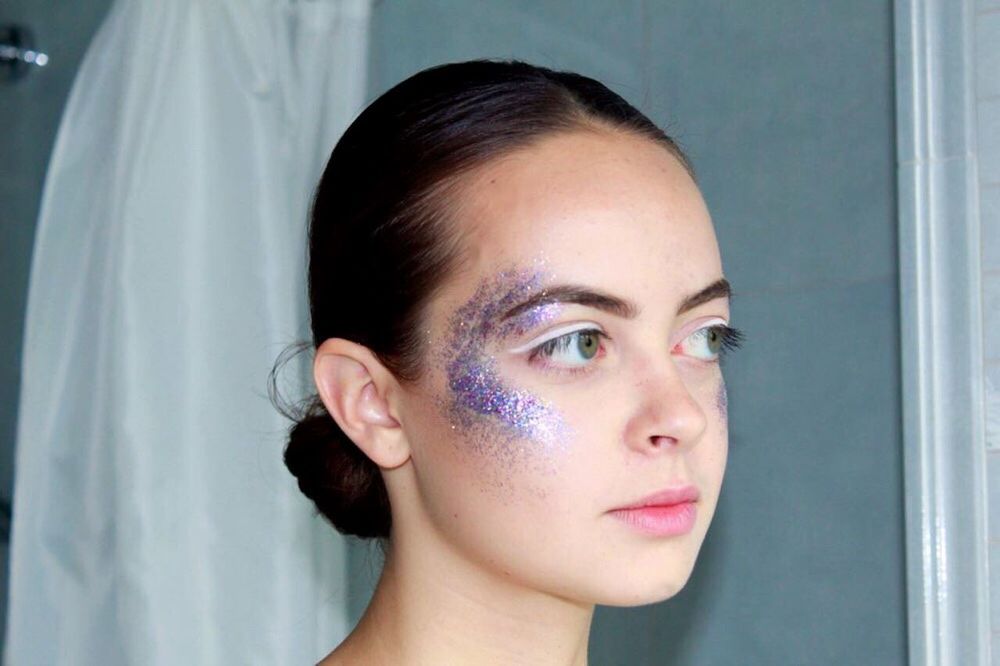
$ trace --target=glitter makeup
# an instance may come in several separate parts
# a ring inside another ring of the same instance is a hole
[[[556,303],[542,303],[506,321],[500,321],[505,312],[540,290],[545,272],[537,269],[508,269],[480,283],[474,295],[451,316],[448,326],[449,339],[443,361],[450,395],[440,403],[454,428],[468,434],[469,443],[478,453],[500,459],[511,465],[532,462],[540,464],[539,471],[550,471],[545,462],[546,455],[562,449],[568,440],[569,429],[563,418],[552,405],[526,390],[510,386],[498,373],[496,360],[487,350],[487,343],[523,333],[554,319],[562,308]]]
[[[723,422],[726,422],[728,418],[728,401],[727,388],[724,379],[720,377],[718,392],[716,398],[716,405]]]

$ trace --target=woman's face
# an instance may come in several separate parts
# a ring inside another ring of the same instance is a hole
[[[727,457],[726,395],[718,358],[730,313],[718,248],[708,212],[697,187],[678,160],[656,142],[615,132],[577,132],[552,136],[483,167],[465,181],[456,215],[465,239],[466,260],[429,304],[426,319],[427,371],[418,384],[404,386],[398,413],[411,446],[415,494],[402,509],[393,496],[395,531],[420,522],[424,538],[440,539],[472,562],[506,580],[576,601],[609,605],[640,605],[669,598],[686,583],[716,506]],[[693,503],[639,513],[614,511],[662,490],[693,488],[697,497]]]

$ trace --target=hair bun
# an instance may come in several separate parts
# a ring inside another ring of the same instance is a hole
[[[390,508],[386,489],[378,466],[345,435],[317,397],[308,411],[289,431],[289,440],[284,453],[284,463],[297,479],[300,490],[315,503],[318,510],[340,533],[365,538],[388,538],[391,521]]]

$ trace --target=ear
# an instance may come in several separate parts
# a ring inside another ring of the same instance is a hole
[[[367,347],[339,337],[325,340],[317,349],[313,366],[314,379],[321,399],[328,411],[343,431],[373,462],[384,468],[394,468],[406,462],[410,455],[409,446],[399,422],[395,417],[396,410],[392,403],[393,391],[398,385],[394,377]]]

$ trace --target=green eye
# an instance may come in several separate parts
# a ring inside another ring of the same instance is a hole
[[[582,357],[589,359],[595,356],[599,348],[599,341],[597,335],[589,331],[581,331],[577,336],[577,347]]]
[[[712,361],[724,355],[726,351],[735,349],[739,347],[743,336],[740,331],[726,325],[715,325],[702,328],[693,332],[682,344],[685,353],[707,361]]]
[[[536,347],[529,356],[529,360],[534,360],[539,357],[554,361],[560,366],[567,367],[582,367],[597,356],[600,351],[602,332],[596,329],[584,329],[571,332],[549,340]]]
[[[717,327],[708,328],[707,335],[707,344],[710,351],[714,354],[719,353],[723,343],[721,332]]]

